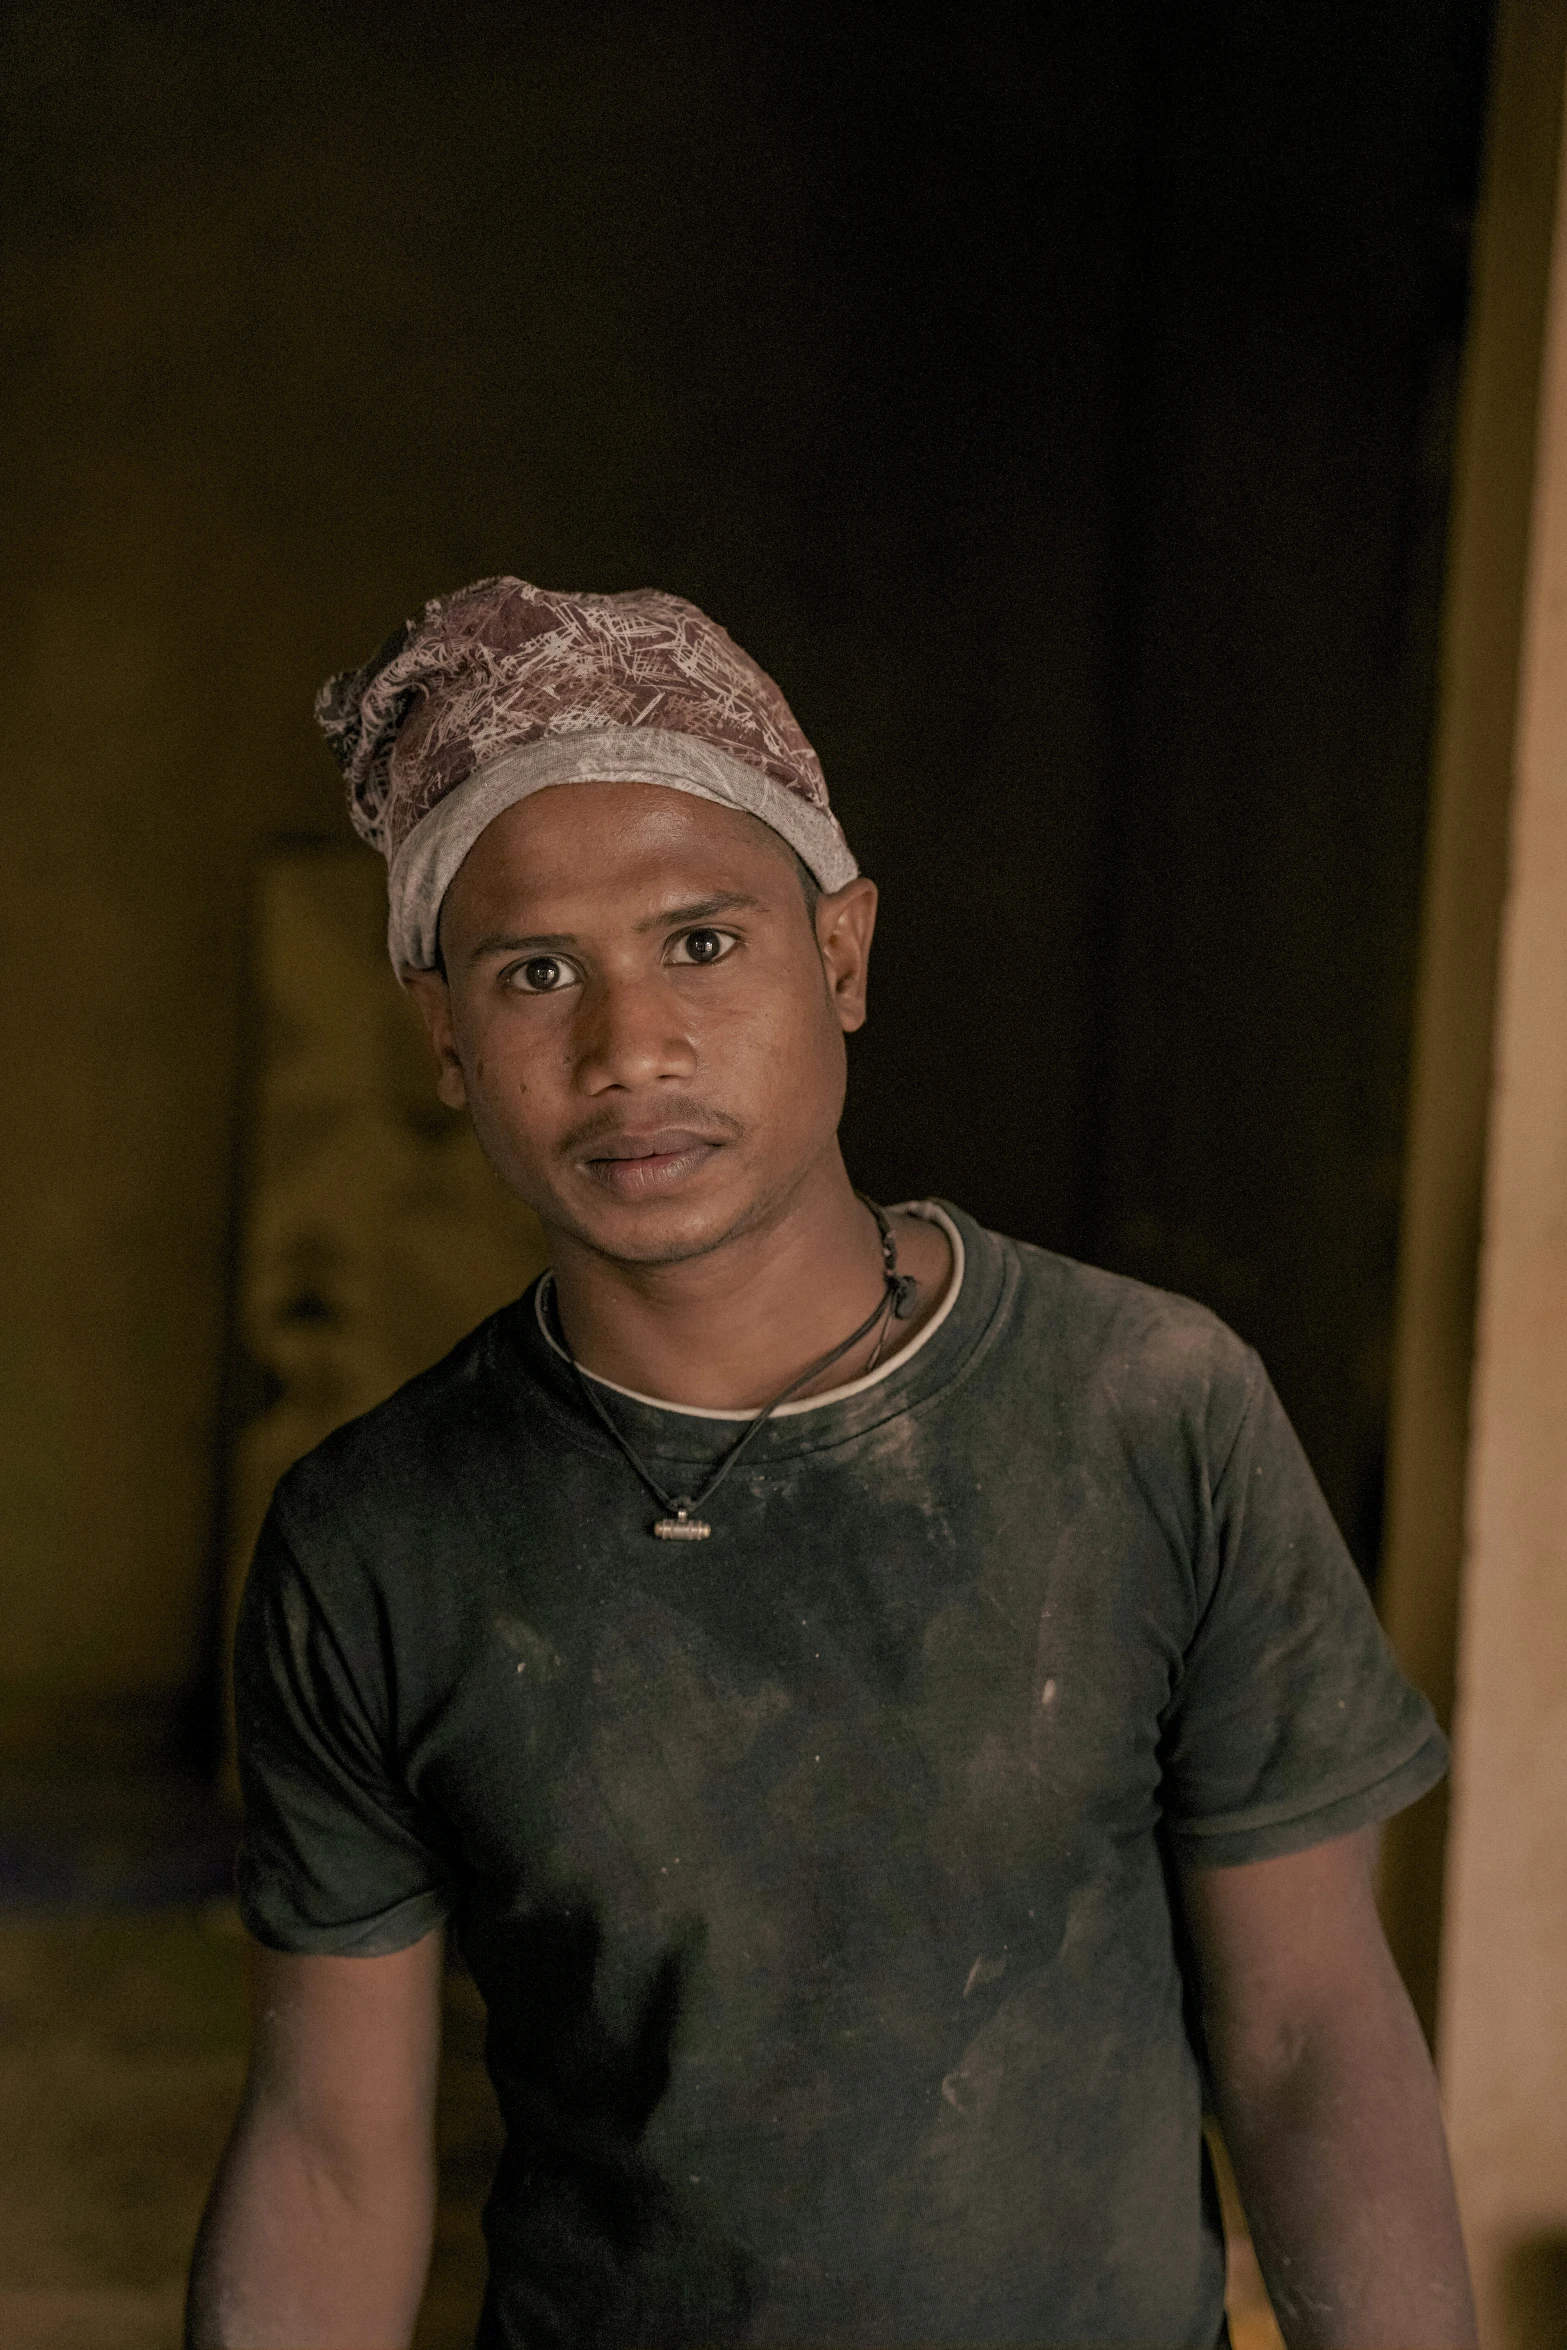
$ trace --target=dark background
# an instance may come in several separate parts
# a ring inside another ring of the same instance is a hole
[[[21,1530],[43,1592],[74,1521],[145,1529],[98,1545],[104,1602],[73,1670],[176,1687],[198,1653],[222,1392],[250,884],[259,844],[280,833],[346,834],[309,697],[429,595],[502,569],[558,587],[668,587],[707,607],[779,678],[819,751],[850,840],[885,892],[872,1025],[855,1050],[846,1138],[855,1178],[884,1199],[937,1190],[1003,1228],[1204,1298],[1262,1350],[1365,1571],[1377,1561],[1403,1119],[1454,397],[1491,18],[1481,0],[946,11],[676,6],[219,8],[69,2],[17,11],[7,34],[6,416],[17,804],[6,1042],[30,1075],[4,1212],[46,1367],[15,1390]],[[167,1566],[169,1654],[119,1638],[147,1563]],[[106,1397],[101,1510],[88,1467],[60,1500],[83,1388]],[[54,1597],[29,1605],[17,1674],[43,1677],[70,1624]]]

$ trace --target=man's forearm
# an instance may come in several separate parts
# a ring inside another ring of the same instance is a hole
[[[1385,1999],[1303,2037],[1298,2046],[1250,2065],[1231,2059],[1220,2085],[1219,2114],[1261,2265],[1288,2350],[1469,2350],[1478,2337],[1433,2070],[1417,2023],[1397,1985]]]
[[[370,2173],[354,2173],[263,2105],[243,2112],[219,2171],[200,2231],[192,2266],[186,2323],[186,2350],[404,2350],[412,2337],[429,2260],[434,2204],[433,2162],[392,2161]]]

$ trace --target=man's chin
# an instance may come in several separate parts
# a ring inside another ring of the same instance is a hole
[[[633,1222],[618,1218],[589,1230],[579,1228],[578,1236],[601,1257],[621,1264],[646,1266],[671,1265],[697,1260],[714,1252],[736,1236],[736,1219],[709,1215],[666,1216]]]

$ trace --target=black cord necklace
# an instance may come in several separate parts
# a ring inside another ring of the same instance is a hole
[[[555,1331],[584,1399],[664,1512],[648,1529],[655,1537],[668,1540],[701,1540],[711,1536],[712,1526],[696,1513],[714,1492],[770,1417],[801,1389],[855,1347],[880,1323],[882,1327],[866,1369],[874,1369],[881,1357],[892,1322],[907,1320],[913,1311],[919,1287],[916,1277],[898,1272],[896,1242],[884,1211],[863,1195],[857,1194],[875,1219],[880,1236],[884,1267],[884,1294],[872,1311],[846,1339],[813,1362],[782,1390],[750,1422],[693,1495],[669,1495],[634,1450],[575,1358],[555,1301],[553,1275],[546,1275],[545,1312],[553,1312]]]

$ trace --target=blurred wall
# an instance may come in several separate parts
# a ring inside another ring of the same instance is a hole
[[[997,1224],[1204,1295],[1264,1349],[1368,1572],[1374,1565],[1410,981],[1442,522],[1489,10],[1477,0],[1288,12],[1215,5],[1184,14],[1050,5],[922,28],[895,11],[744,13],[697,0],[566,13],[478,0],[457,18],[387,0],[317,10],[26,0],[6,16],[0,82],[16,172],[3,231],[11,852],[0,951],[11,1123],[0,1188],[9,1311],[0,1330],[1,1746],[143,1755],[190,1736],[209,1679],[222,1540],[218,1472],[240,1410],[230,1360],[251,903],[260,850],[281,834],[343,839],[333,775],[307,721],[313,686],[440,588],[506,568],[558,585],[669,585],[708,606],[780,677],[819,747],[852,840],[887,891],[874,1026],[857,1045],[847,1138],[858,1178],[885,1196],[946,1190]]]
[[[1405,1165],[1389,1440],[1388,1519],[1379,1578],[1380,1612],[1406,1671],[1425,1689],[1445,1726],[1453,1714],[1458,1616],[1469,1500],[1471,1394],[1483,1201],[1492,1121],[1496,982],[1517,763],[1528,575],[1541,498],[1539,406],[1557,204],[1567,12],[1562,0],[1504,0],[1499,12],[1455,463]],[[1382,1847],[1381,1905],[1392,1946],[1428,2035],[1436,2034],[1448,1783],[1389,1824]]]
[[[1441,2006],[1441,2067],[1457,2179],[1488,2350],[1525,2350],[1567,2338],[1567,1768],[1567,734],[1567,178],[1550,169],[1543,90],[1534,119],[1537,141],[1514,160],[1531,167],[1541,227],[1553,220],[1525,592],[1515,660],[1516,703],[1484,1189],[1484,1227],[1466,1501],[1453,1798]],[[1555,55],[1533,56],[1562,92],[1564,26],[1557,11]]]
[[[1396,1260],[1409,1031],[1456,387],[1465,316],[1487,13],[1453,8],[1349,10],[1315,0],[1307,8],[1158,10],[1147,140],[1140,145],[1125,449],[1124,600],[1111,646],[1122,671],[1104,872],[1112,898],[1099,1030],[1098,1150],[1086,1172],[1089,1253],[1143,1278],[1198,1294],[1260,1346],[1362,1566],[1373,1573],[1380,1548],[1391,1301]]]

